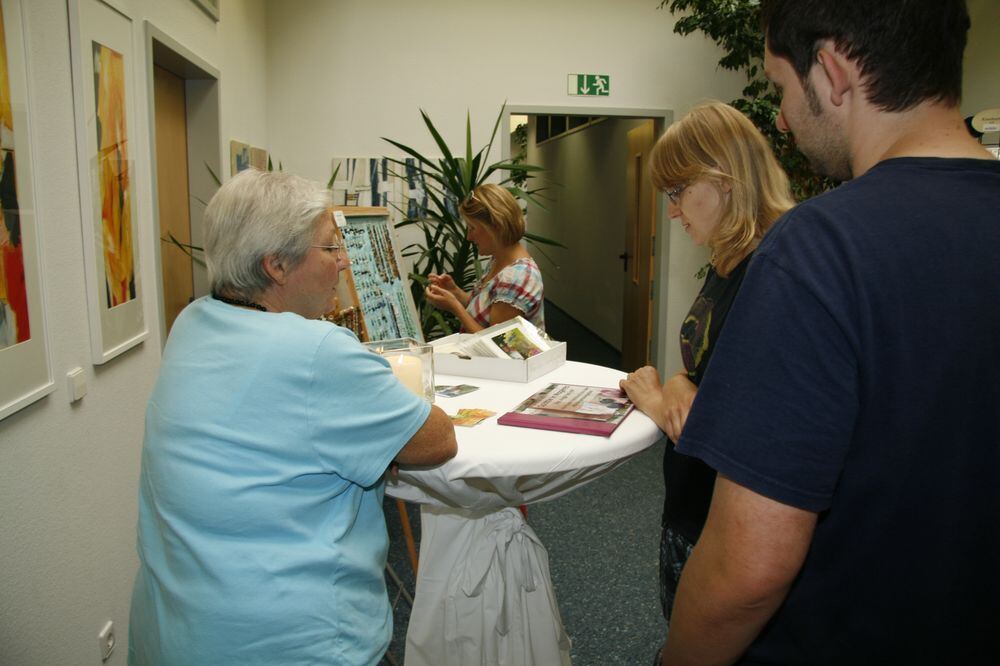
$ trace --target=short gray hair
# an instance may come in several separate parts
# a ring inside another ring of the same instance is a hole
[[[205,254],[212,293],[226,292],[246,298],[254,298],[272,284],[272,279],[264,270],[262,263],[265,256],[273,255],[293,268],[303,261],[312,243],[318,218],[333,205],[330,192],[317,183],[292,174],[249,169],[239,173],[222,186],[209,203],[205,212]]]

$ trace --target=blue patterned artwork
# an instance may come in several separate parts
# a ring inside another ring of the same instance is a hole
[[[375,341],[406,337],[422,340],[423,336],[417,320],[411,292],[399,265],[399,256],[393,231],[386,215],[348,215],[341,230],[351,263],[350,269],[369,341]]]

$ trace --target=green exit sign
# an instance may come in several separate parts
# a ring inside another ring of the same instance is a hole
[[[567,81],[568,94],[575,96],[609,96],[610,90],[610,76],[603,74],[569,74]]]

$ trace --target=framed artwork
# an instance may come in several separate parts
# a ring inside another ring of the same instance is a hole
[[[0,5],[0,176],[0,202],[3,208],[0,223],[0,420],[51,392],[53,388],[42,297],[38,231],[35,207],[25,52],[20,0],[1,0]]]
[[[82,211],[83,243],[93,362],[101,365],[144,340],[149,332],[144,320],[136,219],[134,147],[129,141],[136,117],[134,105],[134,55],[131,19],[101,0],[68,0],[80,194]]]
[[[231,176],[235,175],[239,172],[250,168],[251,164],[251,148],[249,144],[234,140],[230,140],[230,156]]]
[[[219,0],[193,0],[193,2],[199,6],[203,11],[215,21],[219,22]]]

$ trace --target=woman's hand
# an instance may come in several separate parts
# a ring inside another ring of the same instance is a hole
[[[450,274],[436,274],[432,273],[427,276],[430,283],[429,289],[435,287],[441,290],[451,293],[456,299],[462,308],[466,306],[470,298],[469,294],[457,286]],[[435,303],[435,307],[441,307]]]
[[[427,276],[432,285],[436,286],[454,293],[454,291],[458,288],[450,274],[438,274],[432,273]]]
[[[695,385],[681,372],[671,377],[666,383],[661,385],[657,371],[652,366],[645,366],[630,374],[620,382],[620,387],[629,397],[639,410],[648,415],[675,444],[679,438],[697,391]]]
[[[464,309],[457,296],[452,292],[434,284],[432,284],[425,289],[425,294],[426,300],[439,309],[456,314]]]

